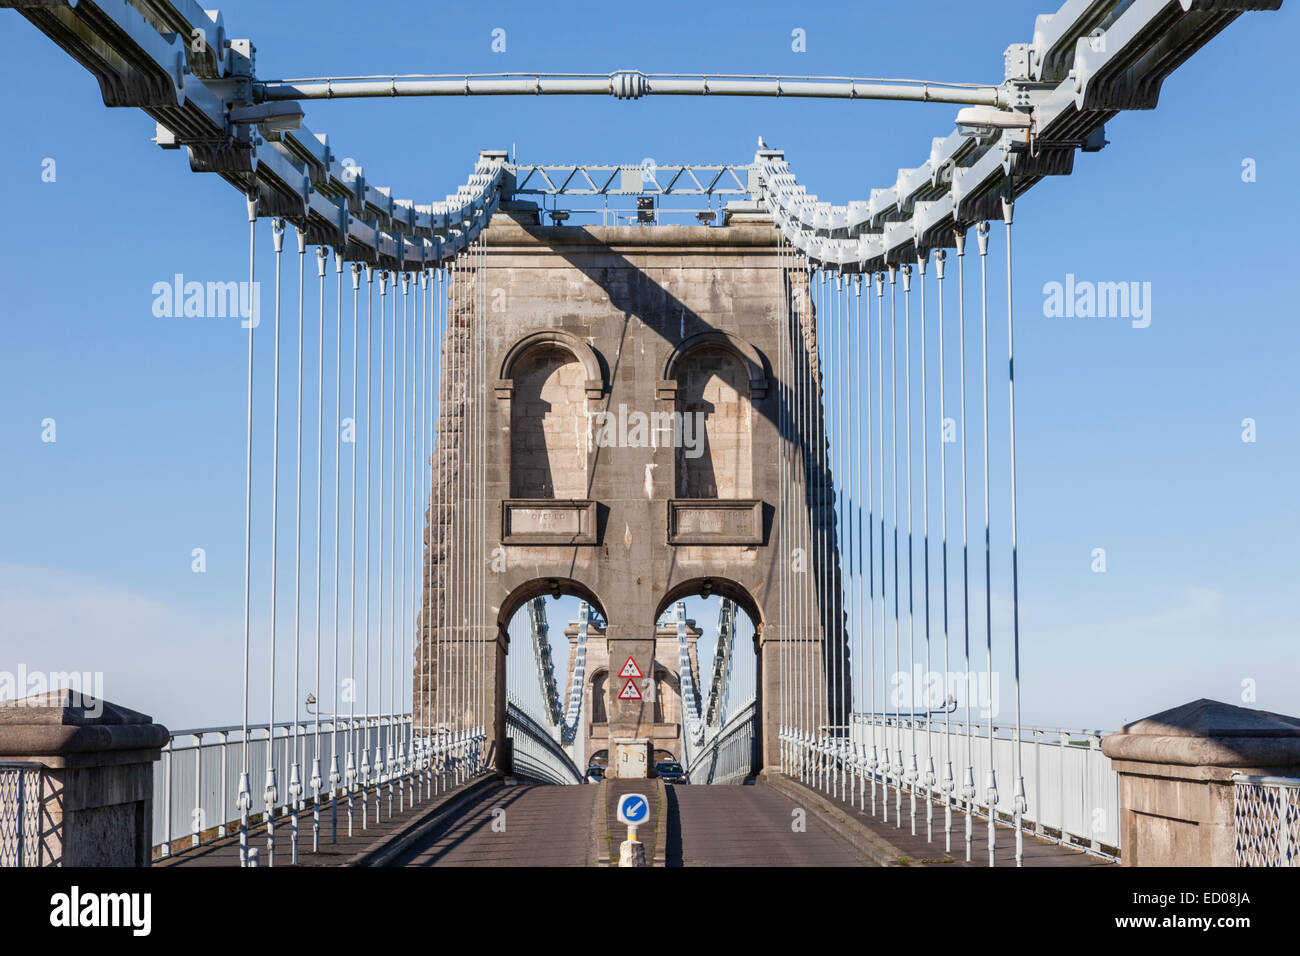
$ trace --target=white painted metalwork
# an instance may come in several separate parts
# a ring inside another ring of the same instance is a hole
[[[733,714],[729,720],[706,739],[692,755],[686,769],[688,781],[692,784],[722,784],[736,781],[752,774],[757,760],[756,703],[752,697]]]
[[[556,73],[427,74],[321,77],[260,81],[254,83],[255,102],[269,102],[323,99],[428,96],[536,95],[610,95],[623,101],[651,95],[751,96],[912,101],[1009,107],[1017,97],[1013,87],[903,79],[739,74],[671,74],[622,70],[606,74]]]
[[[555,679],[544,598],[538,597],[529,601],[512,618],[507,629],[510,641],[506,659],[506,688],[509,701],[540,726],[553,729],[558,739],[561,716],[559,709],[559,694]]]
[[[1007,779],[1015,770],[1017,745],[1023,748],[1027,798],[1023,821],[1025,832],[1108,859],[1117,859],[1121,848],[1118,775],[1100,749],[1104,731],[1022,726],[1019,738],[1014,725],[993,724],[990,738],[988,723],[951,721],[953,745],[964,751],[959,758],[968,761],[977,780],[992,771]],[[937,749],[945,743],[947,721],[919,716],[855,713],[852,718],[852,738],[860,744],[870,741],[873,728],[914,728]],[[987,799],[962,796],[955,801],[956,808],[988,821],[990,804]],[[1015,803],[1004,792],[992,804],[998,822],[1014,824]]]
[[[684,602],[677,602],[674,607],[673,621],[677,637],[679,665],[679,683],[684,730],[689,736],[692,744],[697,745],[702,742],[704,734],[704,723],[701,718],[687,636],[686,606]]]
[[[1076,151],[1093,152],[1106,146],[1105,124],[1116,111],[1154,108],[1163,82],[1182,62],[1248,8],[1277,10],[1282,0],[1244,4],[1237,0],[1153,0],[1068,0],[1054,15],[1038,17],[1032,42],[1012,45],[1006,49],[1003,89],[1015,91],[1006,107],[1029,115],[1028,129],[955,130],[933,141],[928,158],[918,167],[901,169],[895,183],[870,191],[869,199],[838,206],[822,202],[796,182],[780,150],[760,149],[755,158],[756,197],[767,203],[789,243],[816,265],[864,273],[909,260],[919,251],[953,246],[953,232],[1000,214],[1002,197],[1014,182],[1013,199],[1046,176],[1070,174]]]
[[[578,630],[573,667],[571,669],[571,689],[562,731],[562,739],[566,746],[573,743],[579,731],[585,686],[586,655],[588,632],[591,616],[590,606],[584,601],[579,606]]]
[[[751,194],[752,164],[643,164],[639,165],[571,164],[530,164],[509,163],[506,167],[513,180],[505,188],[510,196],[533,195],[549,196],[566,195],[661,195],[722,195],[747,196]]]
[[[172,732],[168,744],[162,749],[154,777],[153,810],[154,856],[164,857],[193,846],[207,845],[226,836],[241,820],[242,808],[239,802],[239,763],[230,756],[232,748],[248,749],[252,763],[271,761],[279,775],[286,775],[294,757],[290,745],[298,733],[314,729],[311,721],[250,725],[246,736],[241,725],[189,729]],[[413,725],[411,713],[371,715],[320,715],[321,739],[339,737],[339,746],[344,748],[355,733],[373,732],[379,749],[386,749],[389,741],[409,738]],[[445,789],[455,777],[482,773],[481,756],[485,742],[481,731],[456,736],[435,727],[441,758],[434,769]],[[278,794],[270,816],[276,820],[292,813],[293,803],[290,794]],[[376,792],[402,772],[393,763],[390,773],[378,773],[367,782]],[[264,813],[257,822],[268,822]],[[328,800],[334,795],[327,792],[322,795]]]
[[[254,405],[254,333],[257,323],[247,321],[248,333],[246,391],[246,422],[244,556],[242,640],[242,672],[241,676],[242,732],[244,740],[248,740],[251,631],[252,490]],[[240,774],[237,791],[237,802],[240,813],[240,864],[245,867],[248,862],[248,825],[252,799],[250,783],[248,747],[242,747]],[[258,288],[255,282],[255,259],[257,212],[257,199],[251,195],[247,202],[249,229],[249,290]]]
[[[166,856],[177,850],[176,841],[187,839],[193,847],[225,837],[241,819],[239,762],[231,756],[234,747],[249,752],[251,765],[270,763],[278,776],[287,776],[295,755],[290,744],[301,733],[314,732],[315,719],[250,725],[246,733],[241,724],[173,731],[159,758],[159,765],[154,775],[153,828],[156,855]],[[323,714],[319,716],[323,747],[338,736],[340,748],[346,748],[353,732],[373,730],[383,743],[410,727],[411,714],[338,716]],[[272,816],[275,820],[293,812],[292,795],[277,790]]]
[[[310,133],[295,100],[355,96],[583,93],[633,99],[652,94],[881,98],[993,106],[1030,115],[1028,129],[956,130],[934,142],[922,166],[901,170],[896,183],[843,207],[818,202],[794,183],[780,151],[759,151],[751,192],[768,202],[792,246],[815,263],[869,272],[908,258],[910,249],[950,247],[952,229],[994,214],[1007,176],[1021,193],[1043,177],[1071,172],[1075,150],[1094,151],[1105,146],[1104,123],[1118,110],[1151,109],[1168,75],[1244,10],[1280,8],[1282,0],[1195,0],[1067,0],[1054,14],[1037,18],[1031,42],[1009,45],[1004,54],[1004,77],[999,84],[958,84],[872,78],[643,73],[626,69],[607,74],[508,74],[266,81],[256,78],[253,41],[231,38],[220,12],[203,10],[194,0],[142,0],[136,4],[62,0],[0,0],[0,6],[14,7],[97,76],[106,105],[140,107],[158,122],[156,142],[165,149],[187,149],[193,170],[219,173],[247,195],[261,198],[260,214],[307,222],[315,240],[344,248],[345,257],[401,269],[449,261],[468,249],[500,201],[507,156],[502,152],[483,152],[468,183],[444,202],[418,205],[370,184],[361,165],[342,165],[327,138]]]
[[[32,762],[2,762],[0,766],[0,868],[40,866],[40,827],[42,788],[44,772],[42,765]]]
[[[550,783],[567,785],[584,783],[584,776],[567,751],[542,724],[511,702],[507,708],[506,717],[506,729],[513,743],[512,754],[515,775]]]
[[[1237,775],[1233,776],[1233,806],[1235,837],[1235,864],[1239,867],[1300,867],[1300,778]]]

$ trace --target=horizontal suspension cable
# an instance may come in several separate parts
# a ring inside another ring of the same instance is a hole
[[[1009,106],[1011,93],[995,85],[950,83],[907,79],[703,74],[649,74],[636,71],[618,71],[607,74],[523,73],[320,77],[263,81],[256,84],[255,97],[259,102],[311,99],[476,95],[611,95],[618,99],[637,99],[649,95],[716,95],[918,101],[966,105]]]

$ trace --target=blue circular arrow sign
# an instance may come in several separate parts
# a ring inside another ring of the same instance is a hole
[[[619,800],[617,813],[619,821],[631,825],[642,823],[648,818],[649,805],[646,796],[639,794],[625,794]]]

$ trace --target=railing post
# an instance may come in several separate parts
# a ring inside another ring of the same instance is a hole
[[[1061,731],[1058,735],[1059,757],[1058,817],[1059,841],[1063,846],[1070,843],[1066,826],[1065,805],[1066,784],[1065,786],[1069,734]]]
[[[196,847],[200,844],[203,825],[202,794],[201,784],[202,772],[202,743],[203,733],[199,732],[193,735],[195,740],[195,779],[194,798],[195,808],[191,821],[193,830],[191,847]]]
[[[227,794],[228,750],[229,732],[224,730],[219,732],[221,737],[220,774],[220,790],[218,804],[220,811],[218,830],[218,836],[225,837],[227,833],[228,806],[226,800]]]
[[[171,785],[172,773],[172,748],[173,742],[170,738],[163,751],[164,771],[164,791],[165,795],[164,814],[164,837],[161,855],[165,858],[171,856],[172,828],[172,789]]]
[[[1042,731],[1034,728],[1033,733],[1034,746],[1033,750],[1034,756],[1034,805],[1035,809],[1034,832],[1035,836],[1041,836],[1042,829],[1043,805],[1041,799],[1041,783],[1040,766],[1041,756],[1040,749],[1042,742]]]
[[[1091,733],[1087,735],[1089,753],[1085,758],[1083,776],[1083,786],[1082,790],[1086,800],[1090,793],[1090,767],[1092,763],[1091,754],[1100,750],[1100,736]],[[1088,829],[1088,844],[1091,851],[1095,852],[1098,847],[1094,822],[1085,803],[1084,812],[1085,825]]]

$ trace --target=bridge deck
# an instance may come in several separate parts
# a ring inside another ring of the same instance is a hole
[[[802,832],[794,829],[796,804],[773,789],[756,786],[668,786],[667,837],[667,866],[863,866],[868,862],[811,814],[804,815]]]
[[[591,865],[592,825],[596,810],[596,786],[567,786],[521,783],[495,787],[485,792],[457,818],[403,855],[394,865],[425,867],[432,866],[583,866]]]

